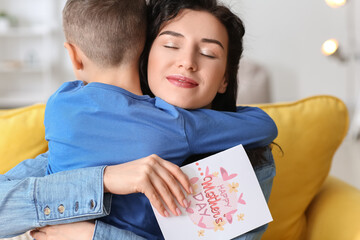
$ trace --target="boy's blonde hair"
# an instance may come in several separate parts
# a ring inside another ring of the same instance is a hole
[[[138,59],[143,49],[146,36],[146,5],[145,0],[68,0],[63,10],[63,29],[66,37],[66,41],[79,47],[90,60],[102,67],[112,67],[131,62]]]

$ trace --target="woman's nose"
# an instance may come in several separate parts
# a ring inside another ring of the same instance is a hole
[[[192,71],[197,71],[198,67],[196,57],[196,53],[192,51],[187,51],[185,52],[179,56],[178,63],[178,67],[180,68],[184,68],[185,70]]]

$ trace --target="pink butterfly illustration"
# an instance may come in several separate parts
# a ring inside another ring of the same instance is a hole
[[[236,209],[234,210],[233,210],[225,214],[224,215],[224,216],[230,224],[231,224],[233,220],[232,215],[238,210]]]
[[[246,204],[245,200],[242,199],[243,195],[243,193],[241,193],[239,199],[238,198],[238,203],[245,205]]]
[[[231,179],[237,176],[237,174],[234,174],[228,175],[227,171],[223,168],[221,167],[220,169],[223,180],[226,181]]]

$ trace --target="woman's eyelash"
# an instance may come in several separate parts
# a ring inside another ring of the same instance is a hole
[[[165,48],[177,49],[179,48],[174,45],[164,45]]]
[[[204,53],[199,53],[202,55],[209,58],[213,59],[217,58],[215,56]]]
[[[163,47],[171,49],[179,49],[179,47],[175,45],[171,44],[164,44]],[[205,52],[200,52],[201,55],[207,57],[211,59],[215,59],[217,57],[211,54],[208,54]]]

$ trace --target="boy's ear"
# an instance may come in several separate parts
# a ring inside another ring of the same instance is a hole
[[[65,41],[64,46],[67,50],[71,61],[73,66],[76,70],[80,70],[83,69],[83,63],[80,55],[78,51],[78,48],[74,45],[70,43],[66,42]]]
[[[218,93],[222,93],[221,94],[225,93],[228,85],[228,81],[226,77],[225,75],[221,83],[220,84],[218,91]]]

